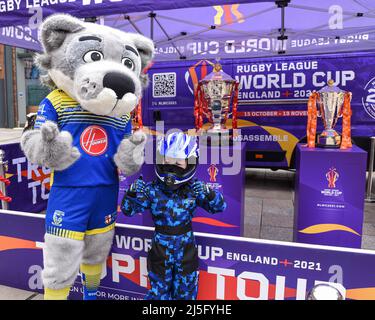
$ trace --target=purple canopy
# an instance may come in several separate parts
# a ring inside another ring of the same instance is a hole
[[[35,14],[34,9],[41,8],[43,12],[43,17],[56,13],[67,13],[81,18],[97,16],[103,16],[115,14],[126,14],[134,12],[148,12],[158,10],[166,10],[197,7],[203,7],[217,5],[237,3],[274,2],[273,0],[182,0],[118,0],[47,0],[0,0],[0,12],[1,16],[0,23],[0,27],[18,25],[25,25],[29,24],[29,19]]]
[[[43,10],[43,17],[57,11],[70,13],[81,17],[96,16],[99,22],[125,31],[138,32],[154,39],[156,46],[156,60],[195,59],[239,57],[254,57],[284,54],[307,54],[369,50],[374,49],[375,17],[375,0],[327,0],[323,1],[309,0],[269,1],[251,0],[253,1],[187,0],[183,1],[167,0],[150,1],[142,0],[129,0],[117,2],[94,0],[77,0],[69,3],[51,5]],[[0,19],[0,26],[11,23],[21,23],[21,25],[0,29],[0,42],[38,50],[40,46],[37,41],[36,27],[32,24],[21,26],[23,22],[28,19],[24,10],[7,11]],[[40,0],[29,0],[23,2],[42,1]],[[84,7],[83,3],[92,3]],[[0,4],[6,2],[0,0]],[[283,7],[284,2],[287,6]]]

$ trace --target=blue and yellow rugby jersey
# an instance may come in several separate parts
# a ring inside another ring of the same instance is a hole
[[[76,187],[107,185],[118,184],[118,178],[117,168],[113,159],[119,145],[123,138],[131,134],[131,122],[129,114],[118,118],[95,115],[83,109],[77,102],[67,95],[64,91],[57,89],[50,93],[40,104],[34,128],[38,128],[48,120],[57,123],[60,131],[64,130],[70,132],[73,138],[73,145],[79,149],[81,156],[75,163],[68,168],[62,171],[56,171],[51,174],[51,185],[57,186]]]

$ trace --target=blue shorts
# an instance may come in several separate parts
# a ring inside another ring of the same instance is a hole
[[[64,187],[52,186],[49,196],[46,217],[46,232],[58,236],[78,240],[83,240],[85,235],[90,235],[108,232],[114,228],[117,215],[118,192],[119,188],[117,183],[116,185],[88,187]]]

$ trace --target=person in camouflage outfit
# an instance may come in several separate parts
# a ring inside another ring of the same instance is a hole
[[[148,208],[151,212],[155,226],[151,249],[148,254],[147,263],[148,274],[151,287],[145,299],[156,300],[195,300],[197,296],[198,282],[198,257],[195,239],[192,229],[192,219],[198,206],[214,214],[225,210],[226,204],[221,193],[208,187],[204,182],[192,179],[196,171],[199,153],[196,138],[182,133],[173,133],[164,138],[159,138],[157,152],[157,162],[155,169],[157,177],[155,181],[146,183],[141,176],[132,184],[125,194],[121,207],[123,213],[128,216],[143,212]]]

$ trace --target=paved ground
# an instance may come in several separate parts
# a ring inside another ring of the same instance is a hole
[[[293,222],[294,212],[293,208],[294,192],[294,172],[281,170],[274,172],[270,170],[262,169],[248,169],[246,176],[245,209],[245,237],[285,241],[292,241],[293,235]],[[363,237],[362,248],[375,250],[375,203],[370,204],[365,203],[365,216],[363,230]],[[42,300],[42,295],[27,291],[20,290],[3,286],[0,286],[0,300]],[[0,129],[0,144],[5,143],[18,142],[21,133],[21,129]]]

